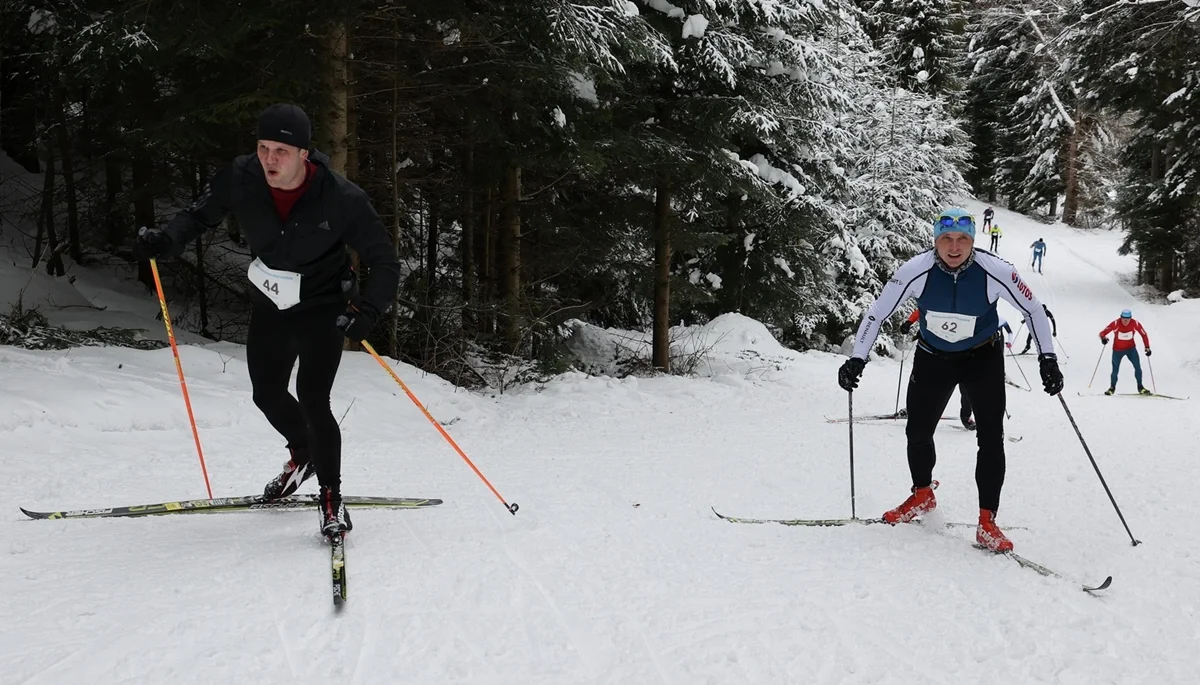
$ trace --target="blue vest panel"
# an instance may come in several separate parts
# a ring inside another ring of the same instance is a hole
[[[996,302],[989,301],[988,290],[988,274],[978,263],[973,263],[964,270],[952,275],[937,267],[929,270],[923,292],[917,299],[920,316],[921,336],[926,345],[936,350],[951,352],[965,351],[983,343],[996,334],[999,324]],[[926,320],[926,315],[928,311],[976,316],[974,332],[971,337],[952,343],[930,332]]]

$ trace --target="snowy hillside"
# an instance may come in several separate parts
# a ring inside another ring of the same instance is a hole
[[[709,508],[739,516],[827,518],[850,516],[847,427],[824,419],[846,414],[847,396],[835,382],[840,355],[786,351],[757,322],[731,315],[678,339],[679,350],[705,349],[697,377],[615,378],[577,374],[491,396],[468,393],[402,364],[394,368],[518,512],[510,516],[369,355],[347,354],[334,389],[334,412],[343,419],[346,494],[443,498],[441,506],[411,511],[355,511],[348,546],[349,605],[335,616],[329,597],[328,557],[313,510],[59,521],[28,521],[19,510],[100,507],[205,496],[204,486],[170,352],[88,347],[47,353],[0,347],[0,481],[7,486],[0,523],[0,681],[25,684],[246,682],[261,683],[783,684],[804,683],[1193,683],[1200,635],[1200,530],[1194,524],[1200,424],[1192,401],[1077,395],[1104,389],[1110,364],[1097,332],[1128,306],[1151,335],[1156,388],[1184,398],[1200,389],[1200,301],[1149,305],[1121,285],[1135,264],[1114,253],[1120,236],[1047,226],[996,210],[1005,234],[998,252],[1018,265],[1056,317],[1068,388],[1062,393],[1140,545],[1133,548],[1057,400],[1042,394],[1033,356],[1017,358],[1034,391],[1009,390],[1008,473],[999,519],[1021,554],[1057,570],[1065,579],[1047,578],[972,548],[973,529],[868,526],[809,528],[723,523]],[[254,407],[241,346],[187,344],[181,354],[215,496],[258,493],[286,458],[281,441]],[[874,517],[905,499],[909,484],[902,425],[855,425],[857,515]],[[974,435],[944,427],[938,431],[939,520],[975,522]],[[870,362],[854,400],[860,414],[894,410],[901,362],[884,359]],[[574,344],[599,363],[642,338],[613,335],[579,323]],[[1028,245],[1041,235],[1049,245],[1043,275],[1027,274]],[[128,306],[152,324],[156,303],[146,296]],[[1098,597],[1077,589],[1112,574],[1113,586]],[[1132,371],[1124,367],[1119,390],[1133,391]],[[1022,380],[1012,358],[1008,376]]]

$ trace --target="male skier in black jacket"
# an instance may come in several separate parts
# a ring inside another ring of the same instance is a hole
[[[264,487],[268,500],[291,494],[315,472],[320,486],[321,532],[328,536],[353,528],[340,495],[341,434],[329,403],[345,337],[361,342],[392,304],[399,286],[400,266],[392,241],[364,191],[328,166],[328,157],[310,149],[312,127],[306,114],[296,105],[279,104],[266,108],[257,125],[257,154],[238,156],[231,165],[217,172],[194,205],[178,213],[165,229],[141,227],[137,245],[146,257],[181,256],[187,244],[207,229],[216,228],[229,214],[235,215],[254,256],[248,270],[253,304],[247,342],[247,362],[254,400],[272,426],[286,439],[290,455],[282,473]],[[368,276],[360,296],[346,245],[356,250]],[[288,393],[289,378],[298,359],[297,398]]]

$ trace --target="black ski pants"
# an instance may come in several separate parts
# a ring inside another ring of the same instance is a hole
[[[247,342],[247,363],[253,390],[253,400],[273,427],[286,439],[289,448],[307,449],[320,485],[340,491],[341,435],[339,425],[332,412],[330,398],[332,388],[341,359],[344,334],[334,323],[346,307],[341,303],[317,306],[298,311],[280,310],[269,304],[254,303]],[[299,365],[296,377],[296,397],[289,392],[289,380],[298,359]]]
[[[956,385],[969,400],[975,415],[978,450],[975,475],[981,509],[998,510],[1005,472],[1004,427],[1006,400],[1004,377],[1003,340],[998,336],[978,347],[962,353],[932,353],[919,344],[914,355],[913,370],[907,393],[908,416],[906,429],[908,462],[914,488],[930,486],[936,459],[934,433]]]

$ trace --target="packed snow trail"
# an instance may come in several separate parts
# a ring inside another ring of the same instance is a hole
[[[999,517],[1020,553],[1074,580],[1115,579],[1102,597],[1088,596],[1067,580],[1048,579],[972,548],[973,531],[925,526],[821,528],[731,525],[711,513],[767,518],[836,518],[850,515],[846,427],[822,418],[845,413],[846,395],[835,384],[840,355],[784,351],[756,322],[730,314],[701,331],[714,348],[700,378],[608,379],[573,374],[492,397],[467,393],[405,365],[393,366],[489,479],[522,509],[510,516],[367,354],[346,354],[334,392],[334,411],[343,421],[345,493],[444,499],[429,509],[355,512],[347,549],[350,600],[338,616],[329,601],[328,551],[312,511],[32,522],[18,510],[99,507],[203,496],[203,486],[170,352],[96,348],[39,352],[0,347],[0,476],[8,508],[0,528],[0,652],[5,682],[36,684],[153,682],[626,684],[631,683],[1181,683],[1194,681],[1195,645],[1200,636],[1200,528],[1195,527],[1200,435],[1193,403],[1134,397],[1079,397],[1101,352],[1097,331],[1128,306],[1150,332],[1158,390],[1186,397],[1200,387],[1200,301],[1147,305],[1125,290],[1134,262],[1114,254],[1120,236],[1042,225],[997,209],[1002,256],[1015,262],[1057,318],[1069,404],[1140,545],[1132,547],[1056,400],[1041,393],[1034,356],[1017,357],[1035,392],[1009,392],[1010,426],[1025,439],[1006,446],[1009,468]],[[215,495],[257,494],[286,457],[281,441],[254,408],[240,346],[185,344],[180,349]],[[908,495],[903,425],[855,425],[858,515],[875,517]],[[974,435],[939,429],[938,522],[975,519]],[[899,361],[873,360],[854,398],[857,413],[893,411]],[[1029,275],[1027,246],[1040,235],[1049,243],[1043,276]],[[1121,388],[1133,388],[1128,367]]]

